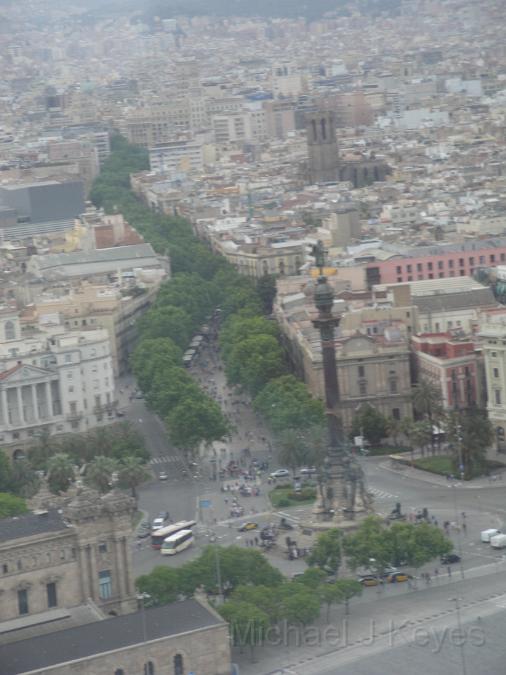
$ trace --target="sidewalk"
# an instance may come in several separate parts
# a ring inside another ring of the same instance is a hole
[[[497,478],[496,479],[484,477],[475,478],[468,481],[464,481],[457,479],[450,481],[444,476],[432,473],[406,465],[401,468],[394,468],[392,465],[392,460],[385,458],[385,460],[379,464],[380,468],[405,477],[410,479],[422,481],[442,487],[449,487],[453,486],[461,488],[472,489],[480,489],[494,487],[500,487],[504,489],[506,484],[503,477]]]

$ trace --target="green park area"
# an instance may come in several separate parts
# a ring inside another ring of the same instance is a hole
[[[296,505],[313,503],[316,498],[316,487],[312,486],[303,487],[299,490],[294,489],[292,486],[276,486],[269,494],[269,496],[271,503],[274,508],[284,508]]]

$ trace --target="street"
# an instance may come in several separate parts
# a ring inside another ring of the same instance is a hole
[[[504,485],[478,481],[450,484],[443,478],[412,469],[394,470],[388,457],[367,457],[361,459],[377,514],[387,516],[398,501],[407,516],[425,508],[440,527],[446,521],[451,523],[449,534],[463,563],[444,566],[436,560],[416,571],[431,574],[431,584],[418,580],[416,590],[403,583],[364,589],[363,595],[354,602],[349,620],[345,645],[307,644],[292,635],[281,644],[265,645],[257,649],[258,663],[251,663],[248,655],[236,653],[233,658],[240,666],[241,675],[260,675],[283,667],[298,675],[336,675],[346,671],[340,668],[388,649],[390,655],[401,651],[389,649],[412,641],[413,626],[430,625],[434,631],[455,625],[455,609],[447,598],[458,596],[462,605],[462,621],[470,621],[500,612],[506,607],[506,556],[480,541],[480,531],[490,527],[501,528],[505,522]],[[266,473],[254,483],[260,490],[260,495],[239,498],[246,511],[241,518],[230,518],[232,493],[221,491],[221,482],[213,479],[214,475],[232,459],[239,463],[245,456],[244,449],[248,447],[252,457],[269,462],[269,471],[278,468],[273,440],[254,414],[248,401],[227,388],[224,374],[216,353],[203,353],[192,371],[193,375],[220,404],[235,426],[235,430],[227,442],[217,443],[200,457],[197,469],[190,470],[183,455],[170,444],[160,420],[147,409],[143,400],[129,397],[135,386],[131,379],[122,383],[124,415],[142,431],[152,456],[153,479],[139,489],[139,507],[149,521],[161,510],[168,510],[172,520],[196,519],[195,545],[177,556],[163,556],[151,548],[148,539],[132,543],[135,575],[147,573],[156,565],[179,566],[198,555],[204,546],[211,542],[227,545],[254,545],[258,531],[238,532],[240,524],[251,520],[259,525],[278,524],[281,517],[287,517],[296,529],[288,533],[293,538],[300,536],[296,524],[308,516],[308,507],[292,507],[277,512],[270,507]],[[265,555],[288,577],[305,569],[304,559],[288,560],[285,551],[284,534],[280,533],[277,546]],[[344,611],[339,607],[332,611],[330,621],[342,625]],[[373,669],[368,661],[363,673],[386,672]],[[321,620],[314,627],[322,632],[328,622]],[[167,471],[168,481],[159,481],[160,471]],[[445,673],[462,672],[451,667],[445,664]],[[394,627],[409,622],[403,631]],[[371,640],[371,625],[378,635]],[[225,482],[233,487],[236,481],[228,478]],[[392,629],[395,635],[394,644],[390,644]]]

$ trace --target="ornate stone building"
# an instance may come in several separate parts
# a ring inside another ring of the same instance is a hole
[[[0,622],[29,617],[33,624],[44,623],[46,612],[58,608],[70,608],[85,604],[90,601],[106,613],[123,614],[136,608],[129,539],[132,530],[131,521],[135,501],[125,493],[115,489],[103,496],[88,488],[83,488],[64,509],[39,510],[28,515],[0,520]]]

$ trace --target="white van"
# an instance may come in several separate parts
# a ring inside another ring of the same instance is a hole
[[[500,534],[493,536],[490,540],[490,545],[494,548],[498,549],[505,548],[506,546],[506,534]]]
[[[490,543],[491,538],[499,534],[501,534],[501,531],[497,529],[488,529],[481,532],[481,541],[485,543]]]

